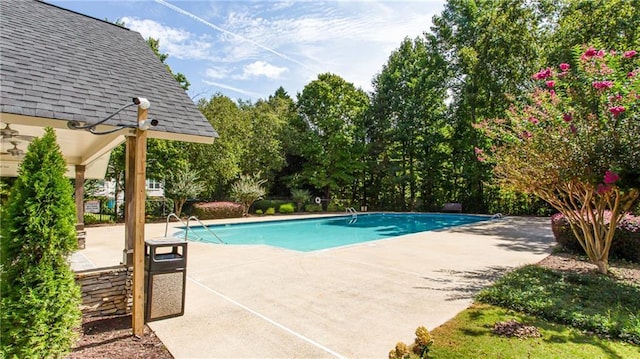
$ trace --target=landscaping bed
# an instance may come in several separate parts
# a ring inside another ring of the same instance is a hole
[[[82,325],[79,329],[79,337],[73,350],[66,358],[71,359],[124,358],[138,358],[173,359],[173,357],[155,334],[145,325],[144,334],[139,337],[133,336],[131,327],[132,319],[131,315],[112,316],[83,318]]]

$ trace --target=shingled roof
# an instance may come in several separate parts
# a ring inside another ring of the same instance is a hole
[[[140,34],[110,23],[39,1],[29,0],[1,0],[0,5],[0,111],[3,123],[17,124],[43,123],[42,119],[68,121],[75,120],[87,123],[95,123],[105,118],[124,105],[131,103],[133,97],[145,97],[150,101],[149,118],[158,120],[160,124],[149,131],[149,137],[172,139],[193,142],[211,143],[217,134],[189,97],[155,55]],[[104,124],[114,126],[124,123],[134,124],[136,117],[136,108],[132,106]],[[67,126],[53,126],[61,129]]]

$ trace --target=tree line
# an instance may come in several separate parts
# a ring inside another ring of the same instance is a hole
[[[638,0],[577,1],[519,0],[449,0],[441,13],[433,17],[431,28],[415,39],[405,38],[372,80],[373,90],[367,93],[336,74],[321,73],[293,98],[282,86],[267,98],[254,102],[232,99],[219,93],[198,101],[197,106],[221,136],[212,144],[196,144],[156,140],[148,141],[148,177],[167,182],[179,177],[170,174],[179,170],[194,173],[204,185],[196,197],[207,200],[227,200],[231,186],[240,175],[261,173],[270,197],[291,197],[291,190],[306,189],[314,196],[347,200],[356,208],[365,205],[371,210],[438,210],[445,202],[461,202],[467,212],[499,212],[517,214],[543,214],[549,207],[537,199],[499,186],[492,174],[492,166],[478,157],[478,149],[491,147],[491,140],[473,126],[488,119],[503,118],[510,105],[522,100],[525,93],[532,88],[532,74],[549,65],[571,61],[571,47],[588,43],[599,48],[640,49]],[[108,176],[120,180],[123,172],[123,148],[114,152]],[[189,82],[182,76],[183,86]]]

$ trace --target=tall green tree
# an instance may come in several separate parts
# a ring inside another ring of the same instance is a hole
[[[2,294],[0,301],[0,353],[3,358],[46,358],[61,357],[69,351],[75,337],[74,328],[80,323],[80,291],[67,261],[68,256],[77,248],[75,225],[75,205],[73,199],[73,189],[69,180],[65,177],[66,165],[56,141],[55,131],[46,127],[44,136],[33,140],[20,167],[17,179],[13,186],[6,206],[2,206],[2,239],[0,249],[0,290]]]
[[[431,51],[424,38],[409,39],[407,37],[391,55],[381,71],[373,80],[374,89],[370,122],[367,124],[370,154],[374,156],[369,164],[372,181],[372,192],[386,196],[390,195],[392,199],[382,199],[383,203],[392,204],[395,208],[403,210],[415,210],[420,191],[429,203],[434,202],[434,193],[438,184],[439,168],[443,165],[447,127],[445,122],[446,70],[442,57]],[[384,191],[380,191],[380,186],[386,187]]]
[[[229,98],[221,94],[216,94],[208,100],[202,99],[198,102],[199,109],[220,135],[220,138],[216,139],[213,144],[189,144],[187,151],[194,169],[198,170],[206,186],[205,192],[210,197],[223,197],[228,193],[230,182],[242,172],[241,164],[247,150],[247,146],[252,145],[246,141],[250,134],[251,125],[246,112],[240,109],[238,105]]]
[[[571,50],[574,46],[588,44],[620,49],[640,49],[640,3],[636,0],[563,0],[557,6],[557,22],[554,23],[552,39],[549,43],[550,51],[550,64],[569,63],[573,61]]]
[[[300,145],[300,153],[305,160],[302,175],[314,187],[323,191],[325,198],[331,198],[332,192],[347,188],[351,189],[351,194],[344,193],[340,195],[352,195],[355,183],[361,180],[363,170],[364,142],[363,119],[369,105],[369,99],[365,92],[335,74],[326,73],[319,75],[317,79],[307,84],[299,95],[297,103],[299,116],[297,140]]]
[[[501,117],[514,99],[522,96],[531,73],[546,62],[542,37],[544,25],[549,20],[541,9],[543,2],[519,0],[449,0],[441,15],[433,18],[432,34],[435,46],[449,64],[451,101],[449,117],[453,129],[451,159],[452,167],[450,177],[455,179],[454,187],[450,195],[451,199],[465,203],[465,208],[474,211],[486,211],[484,183],[490,180],[490,167],[478,161],[474,152],[475,147],[484,146],[487,139],[471,126],[487,118]]]
[[[249,119],[249,124],[250,128],[246,140],[246,151],[242,159],[241,167],[244,173],[254,173],[261,172],[269,182],[273,182],[276,173],[280,171],[286,163],[284,144],[282,134],[287,123],[287,118],[280,113],[277,104],[260,99],[254,105],[248,106],[243,109]]]
[[[295,102],[284,89],[283,87],[279,87],[273,94],[269,96],[267,102],[281,125],[278,140],[281,145],[284,156],[284,164],[280,170],[273,174],[273,179],[267,174],[269,188],[272,195],[279,196],[288,196],[291,190],[297,188],[300,184],[299,175],[302,169],[302,164],[304,160],[300,155],[299,147],[300,143],[295,125],[298,118],[297,110]]]

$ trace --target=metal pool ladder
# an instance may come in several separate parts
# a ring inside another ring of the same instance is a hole
[[[165,230],[165,238],[167,237],[168,231],[168,227],[171,217],[176,218],[182,225],[186,227],[185,231],[185,235],[184,239],[187,240],[188,233],[190,228],[189,223],[192,220],[194,220],[204,228],[212,235],[222,244],[228,244],[221,239],[195,216],[191,216],[187,218],[187,222],[186,224],[174,213],[170,213],[167,217],[166,225]],[[202,237],[198,235],[194,232],[194,235],[200,240],[202,240]]]
[[[346,209],[346,213],[349,214],[351,214],[351,218],[349,219],[348,224],[351,224],[356,223],[357,219],[357,214],[358,212],[352,207],[347,207]]]

